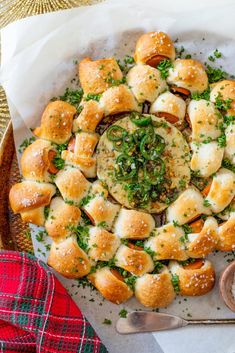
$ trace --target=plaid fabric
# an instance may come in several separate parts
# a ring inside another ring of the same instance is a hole
[[[43,262],[28,254],[11,251],[0,251],[0,352],[9,353],[22,353],[26,352],[55,353],[61,352],[66,353],[107,353],[106,349],[87,320],[86,320],[67,292],[50,270]]]

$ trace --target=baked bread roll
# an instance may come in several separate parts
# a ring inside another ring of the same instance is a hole
[[[92,183],[92,185],[91,190],[92,194],[98,194],[103,197],[106,198],[108,197],[108,189],[104,182],[101,180],[96,180],[96,181]]]
[[[204,201],[202,196],[200,192],[194,188],[189,188],[182,193],[181,193],[179,197],[167,208],[166,214],[168,222],[172,222],[174,221],[181,225],[189,222],[198,217],[199,215],[204,214],[209,215],[211,212],[209,208],[204,205]]]
[[[137,42],[134,57],[136,62],[149,65],[155,67],[163,60],[166,59],[175,60],[175,50],[174,45],[169,36],[163,32],[157,31],[159,32],[149,32],[140,36]]]
[[[87,132],[94,132],[97,126],[102,119],[104,115],[104,112],[97,101],[93,100],[88,100],[90,101],[82,101],[81,106],[82,106],[82,110],[78,117],[73,120],[73,132],[76,132],[80,130]]]
[[[14,213],[20,213],[23,221],[33,223],[40,226],[44,225],[45,220],[44,211],[45,206],[49,205],[52,197],[55,193],[56,189],[54,185],[47,183],[39,183],[35,181],[23,181],[12,186],[9,195],[9,199],[11,207]]]
[[[81,216],[81,212],[79,208],[75,206],[65,203],[61,197],[54,197],[51,202],[48,217],[45,223],[45,228],[49,236],[55,241],[61,240],[67,238],[71,233],[71,226],[77,226],[80,220]]]
[[[86,196],[91,186],[91,184],[84,176],[79,169],[71,167],[72,166],[67,166],[56,175],[55,182],[65,202],[67,202],[71,204],[79,205],[82,198]]]
[[[117,250],[121,243],[119,238],[114,234],[109,232],[103,228],[99,227],[91,227],[89,230],[89,235],[88,244],[89,250],[88,254],[91,259],[95,261],[107,261],[111,259],[115,254]]]
[[[169,85],[175,86],[175,91],[188,95],[191,93],[201,93],[208,88],[208,78],[205,70],[202,64],[198,61],[191,59],[176,59],[173,64],[173,68],[169,68],[169,74],[167,78],[167,81]]]
[[[143,250],[137,249],[134,245],[132,249],[131,247],[125,245],[121,245],[118,250],[115,256],[116,262],[115,261],[116,266],[120,267],[136,276],[141,276],[148,272],[152,272],[154,268],[154,264],[152,259],[150,255]]]
[[[121,113],[129,112],[135,110],[133,111],[141,112],[141,105],[139,105],[131,91],[126,85],[120,85],[118,86],[110,87],[108,90],[103,93],[101,98],[100,99],[100,105],[101,107],[104,111],[105,116],[109,115],[113,115]]]
[[[40,138],[45,139],[58,144],[62,144],[68,141],[71,135],[73,120],[73,118],[76,113],[76,108],[68,103],[63,101],[59,101],[50,102],[44,111],[41,120],[41,126],[34,129],[33,133]]]
[[[89,93],[98,94],[102,93],[106,90],[113,85],[113,81],[121,80],[123,77],[122,73],[117,62],[114,58],[108,58],[96,60],[93,60],[89,58],[85,58],[78,64],[78,72],[81,85],[83,89],[85,95]]]
[[[206,178],[210,176],[216,172],[221,166],[224,153],[224,148],[219,146],[218,141],[213,141],[209,143],[204,143],[192,142],[191,145],[192,152],[193,152],[191,160],[190,165],[191,170],[198,172],[200,176]]]
[[[22,155],[20,163],[21,165],[22,174],[25,179],[32,180],[40,182],[50,182],[51,180],[50,174],[54,174],[58,171],[53,163],[53,158],[55,157],[56,153],[53,147],[50,142],[42,139],[37,139],[25,149]]]
[[[171,261],[169,265],[169,269],[172,274],[178,276],[179,282],[180,291],[180,295],[187,296],[198,296],[203,295],[209,292],[213,288],[215,281],[215,274],[214,269],[211,263],[207,260],[196,260],[195,262],[184,267],[175,261]]]
[[[71,165],[70,164],[79,168],[87,178],[92,178],[96,177],[96,158],[92,156],[99,139],[98,134],[85,132],[81,132],[76,134],[76,136],[71,139],[68,145],[68,149],[63,151],[62,152],[61,157],[65,160],[67,165]]]
[[[122,208],[119,213],[114,225],[113,229],[115,234],[121,238],[132,239],[143,239],[149,237],[150,233],[154,229],[155,223],[153,217],[149,214],[140,211],[130,210]]]
[[[111,87],[104,92],[100,100],[100,105],[101,107],[104,111],[105,116],[128,112],[130,111],[134,111],[141,112],[141,105],[139,105],[131,91],[127,86],[122,84],[117,86]]]
[[[103,297],[111,302],[116,304],[120,304],[124,302],[130,298],[133,294],[133,293],[129,286],[125,283],[123,278],[118,272],[107,267],[95,270],[97,271],[93,273],[88,275],[88,278],[91,282],[98,290],[102,295]]]
[[[119,205],[111,203],[111,202],[98,195],[96,195],[84,206],[84,210],[94,225],[98,225],[102,224],[103,227],[108,230],[111,230],[114,221],[119,211],[120,207]]]
[[[230,123],[225,130],[226,139],[225,154],[225,158],[228,158],[231,162],[231,163],[235,164],[235,122],[231,123]]]
[[[190,123],[192,130],[192,140],[201,142],[209,138],[214,140],[221,135],[221,131],[219,126],[222,121],[222,116],[215,107],[213,103],[207,101],[207,100],[202,99],[197,101],[195,100],[191,100],[188,106],[187,110]]]
[[[166,267],[158,274],[146,274],[141,277],[137,278],[135,285],[135,295],[137,299],[140,303],[146,307],[151,308],[162,308],[166,307],[172,303],[176,295],[171,281],[171,276],[167,268]]]
[[[162,94],[151,104],[150,111],[151,114],[155,114],[158,116],[163,117],[169,122],[173,124],[178,122],[182,122],[184,119],[186,111],[186,105],[185,101],[181,98],[175,95],[170,92],[166,92]]]
[[[186,253],[185,246],[184,241],[185,243],[185,235],[183,230],[179,227],[175,226],[171,223],[170,223],[158,228],[155,228],[153,232],[154,236],[150,237],[145,243],[145,247],[149,247],[155,254],[154,256],[154,260],[158,260],[173,259],[182,261],[187,259],[188,257]]]
[[[213,178],[209,192],[206,198],[207,202],[210,207],[210,208],[214,213],[218,213],[220,212],[228,206],[234,197],[235,195],[235,174],[231,171],[227,169],[223,168],[221,168],[216,174]]]
[[[139,103],[143,103],[145,101],[152,102],[158,97],[160,93],[167,89],[166,81],[161,78],[161,74],[159,70],[150,66],[141,64],[137,64],[131,68],[127,75],[127,81],[128,85]]]
[[[204,257],[210,253],[214,250],[215,250],[218,240],[218,234],[217,229],[218,225],[216,219],[212,217],[208,217],[205,222],[201,230],[197,233],[192,233],[188,234],[188,238],[189,242],[187,244],[187,255],[190,257],[195,258],[199,258]]]
[[[91,266],[87,255],[78,245],[75,237],[71,237],[67,238],[60,242],[52,243],[47,263],[54,269],[59,273],[65,277],[73,279],[80,278],[86,275],[90,272]]]
[[[223,100],[231,99],[231,107],[227,110],[227,114],[232,116],[235,115],[235,81],[231,80],[224,80],[217,82],[213,87],[210,94],[210,99],[212,102],[216,102],[217,97],[218,97]]]
[[[217,245],[217,249],[221,251],[234,251],[235,249],[235,212],[232,212],[229,217],[229,219],[225,222],[219,225],[218,230],[218,234],[219,240]]]

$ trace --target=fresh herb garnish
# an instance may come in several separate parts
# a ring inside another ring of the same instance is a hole
[[[32,137],[24,139],[22,143],[20,145],[18,149],[19,154],[20,153],[23,153],[24,150],[36,140],[36,139],[33,135]]]
[[[223,158],[222,165],[223,167],[228,169],[234,172],[235,174],[235,164],[232,163],[229,159],[225,158],[224,160]]]
[[[119,315],[121,318],[126,318],[127,317],[127,313],[128,313],[126,309],[124,308],[120,310]]]
[[[176,274],[172,274],[171,277],[171,281],[173,286],[176,293],[179,293],[180,291],[179,276]]]
[[[45,206],[44,209],[44,215],[45,219],[47,219],[49,215],[50,207],[49,206]]]
[[[126,55],[124,59],[124,63],[127,64],[134,64],[134,62],[135,62],[133,57],[132,56]]]
[[[83,96],[83,91],[82,89],[74,90],[67,88],[66,89],[64,93],[64,94],[59,97],[60,100],[65,101],[70,104],[75,106],[78,110],[78,108]]]
[[[132,275],[129,276],[125,278],[124,277],[124,282],[133,290],[134,290],[135,284],[137,277],[138,276]]]
[[[206,70],[208,77],[208,79],[209,83],[213,83],[227,78],[228,74],[224,71],[218,68],[214,68],[212,67],[208,64],[206,64]]]
[[[203,204],[205,207],[210,207],[211,206],[210,202],[206,199],[204,199]]]
[[[222,135],[217,138],[218,146],[221,147],[221,148],[226,146],[226,135],[224,134]]]
[[[78,225],[77,227],[72,225],[71,225],[67,227],[71,232],[71,233],[76,235],[77,239],[77,242],[80,248],[84,250],[88,250],[88,246],[87,242],[89,233],[89,228],[86,226]]]
[[[113,322],[109,319],[105,318],[103,322],[103,324],[107,325],[111,325],[112,323]]]
[[[101,94],[98,94],[88,93],[84,98],[85,101],[94,100],[98,102],[99,102],[100,98],[101,98]]]
[[[215,106],[217,109],[225,111],[231,108],[232,99],[229,98],[224,100],[222,97],[221,93],[219,94],[218,94],[215,100]]]
[[[210,98],[210,87],[208,87],[204,92],[200,93],[191,93],[191,98],[194,100],[202,100],[200,99],[208,100],[209,102]]]
[[[168,77],[169,73],[169,69],[173,67],[173,65],[171,61],[167,59],[166,60],[162,60],[157,67],[158,70],[160,71],[161,75],[162,78],[165,79]]]
[[[88,195],[82,198],[79,205],[81,206],[79,207],[83,207],[87,205],[94,197],[94,195],[90,194],[88,194]]]

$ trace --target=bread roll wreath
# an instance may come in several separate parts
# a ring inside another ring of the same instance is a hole
[[[203,295],[212,290],[215,280],[215,274],[212,263],[205,257],[214,250],[227,251],[235,250],[235,210],[234,206],[235,186],[235,125],[234,121],[235,93],[235,81],[226,79],[223,71],[203,66],[200,62],[189,57],[176,59],[174,44],[166,33],[160,32],[152,32],[142,35],[137,41],[134,58],[128,57],[125,62],[132,64],[125,67],[113,58],[94,60],[86,57],[77,65],[81,88],[77,97],[70,97],[68,89],[62,99],[50,101],[43,113],[40,126],[32,130],[37,139],[24,150],[21,160],[23,181],[13,186],[10,191],[10,203],[14,213],[20,213],[23,220],[44,227],[53,241],[47,263],[66,278],[79,278],[86,276],[105,298],[113,303],[120,304],[134,295],[142,305],[152,308],[168,307],[177,294],[192,296]],[[216,50],[214,56],[222,55]]]

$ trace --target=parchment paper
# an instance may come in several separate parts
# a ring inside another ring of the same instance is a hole
[[[91,7],[81,8],[32,17],[12,24],[2,30],[1,34],[2,44],[1,83],[6,91],[12,117],[16,147],[17,148],[24,138],[31,136],[30,128],[38,125],[42,111],[50,98],[64,92],[65,87],[71,86],[70,82],[75,74],[74,59],[79,60],[85,56],[95,58],[115,55],[118,59],[133,52],[136,39],[142,32],[159,29],[168,32],[173,39],[179,39],[177,46],[183,45],[187,51],[203,62],[217,47],[223,54],[223,58],[216,61],[216,65],[223,65],[224,69],[231,73],[235,73],[235,26],[234,22],[235,6],[234,1],[213,1],[192,3],[182,0],[174,2],[166,0],[162,4],[158,1],[145,0],[144,3],[132,0],[124,1],[111,1]],[[234,327],[190,328],[169,332],[123,336],[118,335],[115,331],[115,323],[118,317],[118,312],[124,307],[129,311],[143,308],[133,298],[125,305],[116,306],[102,299],[100,295],[87,289],[78,288],[76,281],[66,280],[60,276],[61,282],[65,285],[83,312],[91,322],[111,353],[136,351],[142,353],[162,352],[155,339],[160,343],[164,351],[168,353],[186,352],[199,353],[209,352],[235,353]],[[187,299],[178,296],[174,303],[164,311],[187,318],[229,318],[234,316],[225,306],[219,298],[217,284],[211,294],[203,297]],[[45,237],[43,244],[35,239],[39,228],[31,225],[33,242],[36,255],[46,261],[47,253],[46,245],[51,242]],[[227,254],[212,254],[210,257],[216,268],[217,277],[232,256]],[[111,319],[113,323],[111,327],[102,324],[104,318]]]

